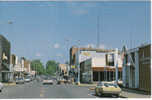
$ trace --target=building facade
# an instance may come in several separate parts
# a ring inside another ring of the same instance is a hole
[[[123,67],[123,86],[126,87],[131,88],[135,88],[140,90],[149,91],[150,93],[151,89],[151,71],[150,67],[151,68],[150,64],[151,58],[151,45],[149,44],[147,45],[143,45],[133,49],[127,50],[124,52]]]
[[[25,73],[26,71],[29,75],[31,72],[31,62],[29,60],[25,60],[24,63]]]
[[[114,56],[115,50],[98,49],[94,48],[80,48],[72,47],[70,50],[70,62],[71,66],[74,66],[75,70],[74,70],[76,81],[82,81],[82,77],[84,80],[83,76],[88,77],[90,78],[91,76],[93,77],[92,80],[89,81],[93,82],[91,81],[107,80],[111,80],[115,78],[112,78],[108,79],[110,78],[105,79],[107,78],[102,78],[103,76],[102,74],[105,70],[108,73],[115,72],[115,69]],[[120,52],[118,58],[118,63],[120,74],[122,74],[121,70],[123,69],[119,67],[122,67],[122,61],[120,57]],[[111,69],[110,71],[109,69],[110,67],[108,66],[112,66]],[[91,72],[86,72],[89,70]],[[92,64],[96,64],[97,65],[92,65]],[[92,74],[89,73],[93,72],[92,73]],[[114,68],[112,68],[113,66]],[[104,77],[106,77],[105,75]],[[89,64],[91,65],[88,65]]]
[[[109,66],[105,63],[107,62],[105,58],[106,57],[101,58],[97,57],[96,57],[83,61],[85,62],[80,63],[80,82],[86,83],[90,83],[98,81],[114,81],[116,78],[116,74],[115,76],[116,69],[114,65]],[[118,79],[121,80],[122,80],[122,65],[120,64],[118,64]]]
[[[11,50],[10,52],[11,46],[10,42],[4,37],[5,36],[0,35],[0,81],[8,82],[10,80],[9,77],[11,75],[10,68],[10,56]]]
[[[14,68],[13,72],[14,70],[14,79],[20,77],[25,77],[27,75],[31,75],[32,74],[31,67],[31,62],[23,57],[19,58],[17,57],[19,56],[16,56],[12,58],[15,58],[15,61],[12,62],[15,62],[13,69]]]
[[[58,73],[60,77],[60,78],[64,79],[62,78],[67,79],[68,77],[69,68],[68,70],[68,64],[59,64],[58,69]]]

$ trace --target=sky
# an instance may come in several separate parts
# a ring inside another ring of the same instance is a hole
[[[100,44],[100,48],[111,49],[118,48],[121,50],[123,45],[125,45],[129,48],[133,48],[138,46],[144,43],[151,43],[150,36],[150,2],[119,2],[121,1],[115,2],[110,1],[108,2],[99,2],[95,1],[89,2],[6,2],[2,1],[4,2],[0,2],[0,34],[4,35],[11,43],[11,53],[16,55],[20,57],[24,57],[31,60],[36,59],[41,59],[44,64],[49,60],[55,60],[61,63],[63,63],[69,59],[69,48],[74,45],[82,47],[86,47],[91,46],[95,48],[97,44],[97,27],[99,22]],[[97,20],[98,15],[99,19]],[[8,22],[12,22],[11,24]]]

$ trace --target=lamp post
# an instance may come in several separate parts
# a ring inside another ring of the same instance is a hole
[[[80,53],[80,48],[79,50],[80,46],[80,40],[78,40],[78,67],[77,65],[78,69],[78,86],[80,83],[80,63],[79,59]]]
[[[69,55],[67,54],[68,59],[67,62],[68,60],[67,67],[67,74],[69,77]],[[67,50],[69,53],[69,47],[68,42],[69,44],[70,39],[66,39],[65,41],[67,44]]]
[[[116,80],[116,84],[118,84],[118,48],[116,48],[115,51],[115,70],[116,68],[115,72],[116,70],[115,74]]]

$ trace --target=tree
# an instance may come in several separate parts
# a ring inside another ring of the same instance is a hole
[[[55,75],[56,69],[57,71],[58,63],[57,62],[53,60],[49,60],[48,62],[47,60],[46,67],[46,73],[50,74],[51,75]]]
[[[36,71],[38,75],[39,74],[45,74],[45,70],[42,62],[38,59],[37,60],[33,60],[31,63],[31,69]]]

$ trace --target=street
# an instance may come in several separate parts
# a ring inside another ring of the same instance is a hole
[[[43,85],[40,81],[39,83],[35,81],[33,82],[22,84],[18,84],[15,86],[11,86],[5,87],[1,93],[0,92],[0,96],[1,100],[3,98],[9,99],[12,98],[16,99],[14,98],[95,98],[95,96],[89,91],[87,87],[79,87],[75,85],[64,85],[66,84],[60,85],[55,85],[57,84],[51,85]]]
[[[28,83],[20,84],[19,84],[12,86],[5,86],[3,90],[0,94],[0,99],[6,99],[27,98],[117,98],[113,96],[106,96],[102,97],[96,96],[94,90],[90,90],[89,87],[85,86],[84,87],[76,85],[68,84],[56,85],[58,84],[48,85],[43,85],[42,82],[37,82],[36,80]],[[150,98],[150,95],[139,94],[130,92],[122,91],[122,93],[120,97],[118,98],[136,98],[134,97],[143,98]]]

